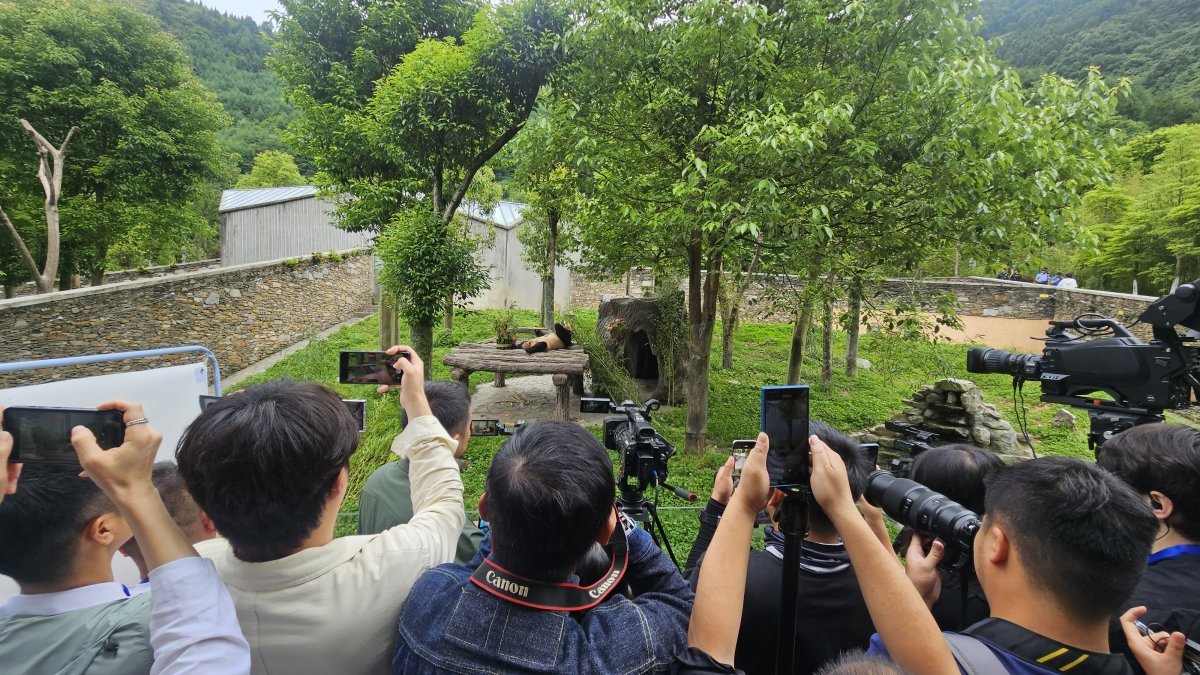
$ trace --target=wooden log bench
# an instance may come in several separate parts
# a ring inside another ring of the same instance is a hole
[[[589,359],[582,346],[574,344],[571,348],[530,354],[521,349],[497,349],[495,343],[462,343],[444,356],[443,363],[451,367],[451,379],[461,382],[466,386],[472,372],[494,372],[494,386],[505,387],[505,375],[509,373],[532,374],[551,374],[555,388],[556,400],[556,419],[569,420],[572,385],[578,391],[582,389],[582,377],[589,364]]]

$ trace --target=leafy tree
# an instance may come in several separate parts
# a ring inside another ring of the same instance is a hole
[[[532,110],[539,91],[562,56],[558,42],[567,18],[551,0],[516,0],[494,6],[472,1],[364,2],[361,6],[312,0],[286,0],[273,65],[285,81],[285,90],[302,115],[292,131],[293,140],[313,158],[318,170],[315,181],[329,192],[344,195],[337,210],[340,226],[355,231],[413,227],[413,233],[393,235],[417,252],[436,252],[435,242],[413,243],[412,236],[452,237],[454,216],[479,170],[517,134]],[[433,314],[428,298],[399,298],[399,308],[412,328],[412,346],[427,356],[431,347]],[[396,289],[408,295],[440,288],[440,300],[471,290],[455,285],[468,274],[448,274],[437,283]],[[423,261],[430,270],[468,269],[471,255],[455,259]],[[436,227],[414,227],[427,222],[418,212],[434,213]],[[384,258],[385,267],[401,263]]]
[[[253,167],[249,173],[240,177],[236,185],[237,188],[248,188],[291,186],[305,185],[306,181],[300,172],[293,158],[289,153],[273,150],[264,150],[256,155]]]
[[[564,256],[579,248],[571,222],[579,198],[580,176],[568,160],[569,139],[562,136],[567,127],[555,123],[550,112],[545,112],[533,118],[511,147],[511,156],[515,182],[528,205],[522,212],[523,222],[516,235],[523,246],[523,261],[528,268],[536,272],[542,281],[541,324],[548,327],[554,324],[555,269],[563,264]]]
[[[1029,89],[995,61],[958,2],[947,0],[848,2],[809,0],[731,3],[715,0],[665,4],[654,0],[593,0],[584,12],[571,49],[583,65],[568,86],[572,107],[564,122],[576,126],[575,159],[592,180],[579,223],[588,263],[615,272],[636,264],[687,271],[690,332],[687,449],[705,447],[709,359],[721,285],[726,274],[746,274],[751,265],[821,281],[813,298],[823,303],[836,295],[833,278],[860,288],[885,270],[914,265],[956,240],[984,249],[999,243],[1024,248],[1071,233],[1069,211],[1084,190],[1105,177],[1111,138],[1093,133],[1114,114],[1115,97],[1094,72],[1079,85],[1049,76]],[[753,255],[760,236],[764,253]]]
[[[28,138],[16,120],[27,119],[47,138],[64,138],[71,126],[80,129],[72,140],[61,192],[62,236],[60,275],[67,284],[76,272],[87,272],[93,283],[100,283],[115,245],[130,242],[150,260],[171,261],[190,239],[197,222],[188,205],[227,171],[228,159],[213,135],[228,120],[210,93],[197,81],[180,46],[150,18],[115,0],[33,0],[0,5],[0,174],[16,177],[12,191],[26,195],[42,193],[33,180],[36,157],[27,150]],[[30,248],[43,248],[40,240]]]

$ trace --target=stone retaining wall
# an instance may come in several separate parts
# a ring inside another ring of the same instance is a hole
[[[876,304],[886,304],[900,298],[927,302],[936,295],[953,293],[960,315],[1043,320],[1066,320],[1084,313],[1097,313],[1130,323],[1157,298],[1085,289],[1070,290],[1030,283],[975,277],[920,280],[892,279],[883,281],[872,301]],[[797,282],[795,278],[758,275],[748,290],[741,307],[742,319],[760,321],[788,321],[792,319],[783,287]],[[605,295],[626,295],[624,279],[611,282],[590,281],[573,272],[572,280],[571,307],[597,307]],[[630,296],[638,297],[654,286],[653,273],[647,269],[631,270]],[[1148,329],[1142,337],[1149,338]]]
[[[369,254],[350,251],[343,260],[284,260],[193,272],[0,301],[0,362],[53,358],[197,344],[213,349],[223,372],[235,372],[326,328],[356,316],[372,302],[372,266]],[[140,368],[146,365],[129,361],[0,375],[0,388]],[[163,363],[195,362],[197,356],[163,357]]]

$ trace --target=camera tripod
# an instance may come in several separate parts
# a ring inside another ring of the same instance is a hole
[[[678,566],[678,562],[674,554],[666,532],[657,510],[657,506],[645,498],[644,493],[627,485],[621,485],[620,494],[616,500],[618,511],[635,522],[643,523],[645,528],[651,535],[656,545],[665,550],[673,562]]]

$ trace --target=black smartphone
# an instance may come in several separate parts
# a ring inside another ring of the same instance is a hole
[[[339,357],[339,383],[350,384],[396,385],[401,383],[402,373],[393,367],[393,363],[400,358],[409,358],[409,352],[397,352],[394,356],[382,351],[341,351]]]
[[[809,389],[807,385],[769,386],[762,388],[761,430],[768,435],[770,443],[767,464],[771,487],[780,488],[804,487],[809,481]]]
[[[13,437],[13,448],[9,458],[9,463],[65,463],[78,464],[78,457],[70,441],[71,431],[75,426],[85,426],[93,432],[101,448],[108,449],[120,446],[124,440],[125,425],[122,412],[118,410],[100,410],[83,408],[29,407],[13,407],[5,408],[3,415],[3,429],[11,433]]]
[[[859,446],[860,451],[867,460],[869,464],[868,471],[874,471],[876,466],[878,465],[878,459],[880,448],[879,443],[864,443]]]
[[[366,400],[358,399],[343,399],[342,401],[357,421],[360,432],[366,432]]]
[[[471,436],[494,436],[499,435],[500,431],[499,419],[473,419],[471,422]]]

